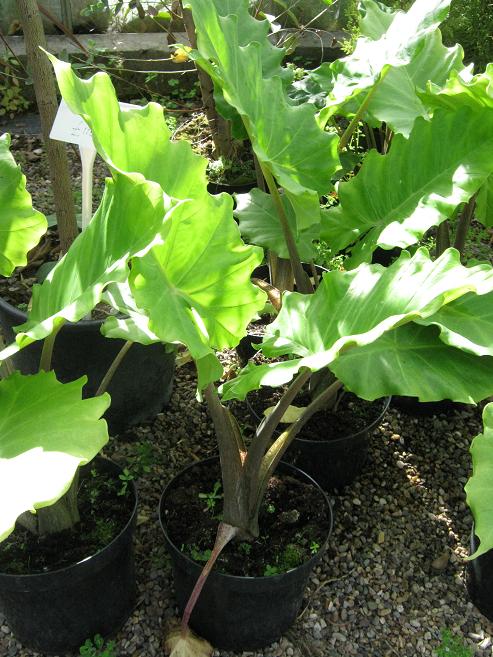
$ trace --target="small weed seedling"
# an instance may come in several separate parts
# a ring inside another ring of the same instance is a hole
[[[87,639],[84,644],[79,650],[79,654],[83,657],[116,657],[115,646],[115,641],[109,641],[106,643],[101,635],[98,634],[94,636],[93,640]]]
[[[312,555],[313,555],[317,554],[320,548],[320,545],[315,541],[311,541],[310,546],[310,551]]]
[[[134,474],[130,472],[129,468],[124,468],[122,473],[119,476],[120,481],[122,482],[117,494],[118,496],[122,496],[126,495],[128,488],[130,482],[134,480]]]
[[[190,554],[191,558],[195,561],[206,562],[210,559],[211,553],[211,549],[201,550],[195,545],[191,545],[190,548]]]
[[[215,509],[217,501],[223,499],[223,494],[219,492],[222,488],[221,482],[217,481],[215,483],[212,491],[208,493],[199,493],[199,498],[206,500],[206,510],[212,511]]]
[[[243,542],[238,545],[239,549],[247,556],[250,554],[252,547],[251,543],[245,542]]]
[[[266,577],[275,575],[280,574],[280,570],[277,566],[273,566],[269,564],[267,564],[264,571],[264,576]]]
[[[473,657],[473,650],[469,647],[463,644],[460,638],[453,636],[450,630],[444,630],[441,635],[442,642],[437,651],[437,657]]]

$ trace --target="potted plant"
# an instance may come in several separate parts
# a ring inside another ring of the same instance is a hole
[[[109,461],[95,458],[109,439],[106,422],[100,419],[109,406],[111,397],[101,388],[99,396],[83,400],[82,393],[86,377],[63,384],[49,367],[57,329],[46,336],[39,371],[28,376],[15,371],[0,381],[1,432],[0,447],[1,493],[0,520],[0,599],[7,622],[19,640],[27,646],[41,651],[58,652],[78,647],[88,634],[113,632],[125,621],[133,608],[135,592],[132,540],[136,514],[136,492],[133,485],[121,492],[121,469]],[[6,134],[0,138],[0,169],[1,273],[8,276],[15,266],[26,264],[28,251],[35,245],[46,228],[46,217],[33,209],[24,178],[9,152],[9,138]],[[104,380],[109,384],[111,373]]]
[[[471,534],[471,554],[467,566],[468,576],[467,583],[470,596],[475,606],[489,619],[493,620],[493,598],[492,594],[493,576],[493,529],[491,504],[493,484],[491,475],[493,464],[493,403],[488,403],[483,410],[484,431],[473,440],[470,450],[472,457],[473,472],[465,487],[467,502],[473,515],[474,525]]]
[[[61,328],[51,358],[52,366],[61,382],[76,380],[83,375],[89,376],[84,388],[84,396],[92,396],[106,388],[108,383],[113,405],[107,411],[106,416],[113,432],[156,415],[170,398],[172,386],[175,357],[174,349],[164,348],[161,344],[149,346],[134,345],[124,340],[108,340],[101,335],[102,319],[86,320],[87,315]],[[25,178],[9,150],[10,137],[6,134],[0,137],[0,178],[2,201],[0,216],[3,225],[2,261],[0,275],[10,277],[18,266],[24,268],[29,264],[26,253],[35,247],[48,228],[45,215],[33,209],[30,197],[25,190]],[[26,322],[28,314],[0,298],[0,325],[5,341],[12,341],[15,336],[15,327]],[[33,374],[38,371],[42,354],[42,343],[38,342],[13,356],[13,365],[24,374]],[[110,367],[113,375],[111,382],[103,380]],[[103,250],[98,251],[99,256],[103,262],[106,256]],[[19,235],[24,235],[22,244],[19,250]]]
[[[223,372],[214,350],[236,345],[251,317],[263,306],[266,297],[248,283],[249,275],[262,258],[260,250],[243,245],[231,217],[232,201],[227,195],[209,196],[205,190],[205,162],[190,153],[188,145],[162,142],[162,111],[155,105],[128,113],[120,111],[107,76],[98,75],[87,81],[79,80],[65,63],[55,62],[60,88],[71,108],[83,116],[93,131],[97,148],[114,170],[114,182],[110,185],[115,203],[126,190],[140,184],[160,208],[161,232],[137,250],[126,250],[123,259],[132,266],[114,282],[110,272],[90,281],[91,295],[69,296],[57,299],[52,293],[63,271],[70,272],[73,262],[68,258],[60,262],[48,284],[44,283],[34,301],[31,322],[18,335],[15,350],[42,333],[56,317],[67,315],[71,305],[84,299],[84,313],[105,284],[113,295],[130,296],[135,309],[128,319],[108,321],[105,330],[119,336],[124,334],[137,341],[150,339],[185,344],[197,365],[199,391],[203,391],[216,426],[222,470],[223,514],[216,544],[204,574],[208,573],[223,547],[235,538],[252,543],[257,532],[258,513],[269,478],[289,445],[305,422],[343,385],[365,399],[373,399],[393,393],[414,394],[424,400],[447,398],[473,402],[491,395],[491,332],[477,332],[478,325],[488,324],[493,280],[491,266],[462,267],[455,250],[448,250],[434,263],[423,248],[412,256],[406,252],[389,268],[363,264],[350,271],[328,272],[314,294],[287,293],[280,314],[270,327],[262,349],[268,357],[288,356],[288,360],[256,366],[251,364],[224,386],[224,399],[240,398],[261,385],[284,385],[293,380],[270,416],[259,425],[249,450],[245,450],[235,422],[220,401],[214,384]],[[315,373],[329,369],[337,378],[328,388],[324,388],[293,424],[272,442],[273,432],[299,390]],[[438,188],[460,186],[453,199],[470,190],[474,181],[451,174],[446,184],[442,180]],[[188,617],[206,578],[202,576],[187,608],[178,646],[186,645]],[[383,199],[388,195],[388,171],[377,169],[375,188]],[[491,123],[491,113],[472,107],[472,118]],[[93,248],[93,235],[79,237],[79,249]],[[225,18],[221,26],[238,24],[237,20]],[[119,203],[122,218],[129,203]],[[202,10],[209,11],[212,4],[199,3]],[[431,17],[427,13],[420,23],[428,25]],[[485,127],[480,137],[487,141],[489,133]],[[427,199],[432,207],[439,202],[435,197]],[[101,216],[92,230],[100,230]],[[130,149],[137,140],[140,147],[137,151]],[[419,121],[419,130],[430,129]],[[486,146],[481,156],[487,162]]]
[[[54,373],[42,371],[33,375],[22,375],[16,372],[0,382],[0,396],[2,435],[0,442],[1,495],[0,522],[0,600],[6,621],[17,639],[27,647],[40,652],[58,653],[77,648],[88,635],[113,633],[126,621],[134,606],[136,593],[132,541],[136,515],[136,491],[132,484],[121,496],[121,469],[109,460],[94,458],[109,440],[106,422],[100,418],[111,402],[108,394],[84,400],[81,393],[86,378],[64,384],[57,381]]]

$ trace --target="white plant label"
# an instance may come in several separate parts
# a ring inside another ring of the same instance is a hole
[[[94,147],[91,130],[80,116],[72,112],[63,99],[61,102],[50,133],[50,138],[56,140],[65,142],[75,144],[82,148]],[[127,103],[119,103],[121,109],[128,109],[137,108],[138,106]]]
[[[66,103],[62,99],[57,114],[50,133],[50,138],[56,140],[74,144],[84,148],[94,147],[91,130],[80,116],[75,114],[71,111]]]
[[[64,100],[62,100],[58,109],[50,134],[51,139],[78,145],[82,164],[82,229],[86,228],[92,216],[92,194],[93,168],[95,157],[97,152],[94,146],[91,129],[80,116],[72,112]],[[128,109],[138,107],[127,103],[120,103],[121,109]]]

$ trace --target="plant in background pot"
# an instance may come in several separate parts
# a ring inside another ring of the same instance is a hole
[[[493,620],[493,511],[492,507],[493,489],[493,403],[488,403],[483,410],[484,431],[473,440],[470,450],[472,456],[473,472],[465,487],[467,501],[473,516],[474,524],[471,536],[471,555],[467,564],[468,576],[468,588],[471,599],[475,605],[488,619]]]
[[[39,371],[31,376],[14,372],[0,382],[0,581],[0,600],[7,622],[19,640],[36,650],[55,652],[76,648],[89,633],[114,631],[125,621],[133,606],[135,594],[132,537],[136,508],[136,496],[134,488],[124,497],[118,496],[121,470],[109,461],[93,460],[108,440],[107,424],[100,418],[110,404],[110,395],[103,394],[91,399],[81,399],[86,377],[64,384],[58,381],[49,366],[56,333],[55,329],[46,337]],[[9,275],[15,266],[26,265],[28,251],[35,245],[46,228],[46,218],[32,208],[31,199],[25,188],[25,180],[10,154],[8,135],[0,138],[0,187],[1,209],[0,267],[2,275]],[[92,461],[90,468],[79,469]]]
[[[464,67],[462,47],[444,48],[438,26],[447,14],[449,1],[416,2],[407,14],[393,12],[371,0],[361,3],[360,37],[352,54],[309,73],[310,92],[292,99],[288,72],[280,66],[283,52],[269,44],[267,24],[251,19],[246,2],[219,3],[189,0],[197,31],[197,51],[190,54],[209,75],[224,99],[241,118],[267,182],[270,195],[259,189],[238,197],[237,215],[244,238],[288,259],[299,291],[312,291],[320,281],[317,275],[311,285],[302,270],[301,259],[312,260],[317,239],[324,238],[334,253],[346,249],[350,255],[344,266],[350,269],[371,260],[377,248],[389,249],[413,246],[430,227],[440,225],[460,207],[486,188],[492,171],[491,144],[491,112],[487,107],[487,95],[466,100],[458,87],[448,105],[437,99],[446,93],[448,76],[461,76],[464,86],[471,78],[470,70]],[[355,166],[354,138],[358,125],[365,121],[374,127],[383,126],[393,137],[382,155],[374,149],[357,159],[358,165],[348,181],[338,184],[338,206],[321,209],[319,200],[333,189],[330,183]],[[301,450],[314,450],[317,470],[308,470],[318,478],[323,477],[324,463],[315,443],[295,441]],[[350,120],[345,130],[338,132],[334,118]],[[363,460],[365,440],[359,440],[358,459]],[[436,143],[448,144],[437,157]],[[457,139],[461,125],[469,128]],[[291,285],[279,283],[281,293]],[[488,124],[477,130],[484,117]],[[318,112],[314,98],[323,106]],[[277,292],[267,288],[272,298]],[[328,485],[328,476],[321,480]]]
[[[119,496],[121,469],[110,461],[94,459],[109,439],[105,421],[99,419],[110,403],[108,394],[82,401],[82,389],[85,379],[63,384],[57,381],[53,372],[41,372],[33,375],[13,374],[0,382],[1,430],[0,449],[0,587],[0,601],[7,623],[17,639],[27,647],[41,652],[58,653],[77,648],[87,635],[99,632],[105,635],[115,632],[126,621],[133,608],[136,594],[132,540],[136,514],[136,492],[131,487],[124,497]]]
[[[88,380],[84,388],[84,396],[92,396],[109,387],[113,403],[106,413],[112,431],[117,431],[126,426],[155,416],[169,399],[172,387],[175,357],[174,350],[166,349],[161,345],[143,346],[120,340],[107,340],[101,333],[102,320],[86,320],[87,314],[76,318],[72,316],[65,326],[58,325],[56,342],[50,357],[54,371],[61,382],[69,382],[87,374]],[[26,255],[38,242],[47,229],[46,217],[32,207],[31,198],[25,188],[25,178],[9,152],[10,137],[4,134],[0,139],[0,217],[3,239],[0,275],[10,277],[17,267],[25,267],[29,264]],[[27,314],[0,298],[0,324],[5,341],[14,340],[16,327],[27,322]],[[14,367],[25,374],[32,374],[38,371],[42,354],[42,342],[37,342],[12,357]],[[71,275],[78,280],[80,268],[94,269],[94,262],[87,264],[91,259],[98,257],[102,268],[109,259],[103,244],[96,250],[81,257],[87,262],[77,262],[81,252],[77,246],[68,258],[75,264]],[[25,249],[19,255],[18,238],[21,228],[26,234]],[[112,374],[112,381],[104,378],[109,369]],[[69,286],[68,278],[63,284]]]

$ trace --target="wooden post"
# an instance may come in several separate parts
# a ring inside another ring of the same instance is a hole
[[[231,134],[230,123],[217,112],[214,100],[214,89],[213,82],[209,75],[198,66],[197,67],[198,76],[205,113],[211,130],[214,147],[214,155],[218,158],[222,156],[228,159],[232,159],[234,147]],[[197,43],[194,23],[191,11],[182,7],[182,12],[186,30],[192,48],[197,49]]]
[[[49,165],[61,247],[63,253],[67,251],[70,245],[78,234],[73,196],[67,155],[65,145],[50,139],[49,134],[58,109],[55,81],[51,65],[45,54],[41,51],[40,47],[46,48],[46,41],[41,18],[36,0],[18,0],[17,4],[25,41],[28,65],[32,76],[35,93],[41,121],[42,132]]]

